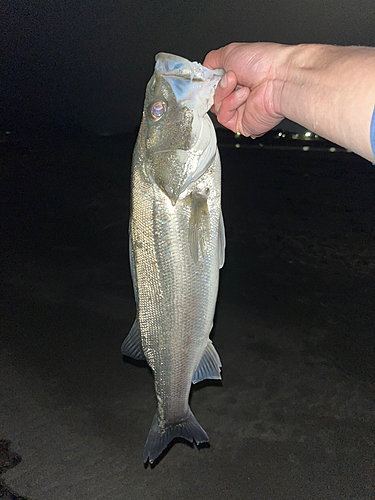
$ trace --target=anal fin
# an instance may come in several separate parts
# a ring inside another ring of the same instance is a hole
[[[215,349],[211,340],[209,340],[205,351],[198,366],[193,374],[192,383],[197,383],[206,379],[221,379],[221,363],[219,355]]]
[[[129,333],[123,342],[121,347],[121,351],[123,355],[128,356],[134,359],[139,360],[145,360],[145,358],[142,347],[140,331],[138,316],[135,320]]]

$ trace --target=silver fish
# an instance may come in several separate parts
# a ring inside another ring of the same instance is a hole
[[[136,319],[121,348],[123,354],[139,360],[146,359],[153,372],[157,399],[157,408],[143,452],[143,460],[152,464],[171,441],[178,437],[197,444],[208,442],[209,438],[192,413],[188,401],[191,385],[205,379],[220,379],[221,361],[209,337],[212,328],[219,281],[219,270],[224,264],[225,239],[224,226],[221,210],[221,168],[214,127],[207,113],[213,102],[214,91],[224,72],[220,70],[211,71],[199,64],[171,54],[159,53],[156,57],[155,70],[147,86],[142,120],[133,155],[131,211],[129,228],[130,261],[137,311]]]

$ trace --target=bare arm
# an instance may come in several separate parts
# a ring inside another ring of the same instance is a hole
[[[311,44],[291,46],[271,43],[262,43],[240,44],[235,43],[209,53],[203,64],[213,69],[223,68],[228,72],[216,90],[214,107],[219,122],[230,129],[252,137],[261,135],[275,126],[285,117],[334,142],[354,151],[370,161],[374,161],[370,140],[370,125],[375,103],[375,48],[361,47],[344,47]]]

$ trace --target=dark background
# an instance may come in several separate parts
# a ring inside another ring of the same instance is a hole
[[[168,51],[202,62],[206,51],[232,41],[271,40],[288,43],[313,42],[374,45],[374,2],[212,2],[192,2],[1,2],[0,7],[1,70],[0,75],[0,214],[1,249],[0,314],[0,438],[8,438],[23,461],[4,475],[8,487],[31,500],[194,500],[198,498],[246,500],[374,500],[375,491],[374,397],[375,381],[375,171],[370,162],[325,142],[264,138],[254,141],[218,133],[223,172],[222,201],[227,236],[226,263],[220,274],[220,287],[212,337],[223,364],[223,383],[205,383],[191,390],[191,409],[210,437],[210,448],[194,449],[181,443],[173,445],[154,469],[143,469],[142,450],[156,406],[151,371],[123,360],[119,349],[134,320],[135,307],[128,261],[128,229],[131,155],[142,109],[144,88],[152,72],[155,52]]]
[[[220,287],[212,337],[223,364],[223,383],[204,383],[192,390],[191,408],[210,437],[211,447],[198,450],[177,442],[153,470],[142,468],[142,450],[156,405],[151,371],[123,360],[119,349],[134,320],[135,308],[128,258],[129,175],[134,137],[57,137],[2,143],[1,263],[2,267],[0,311],[0,434],[12,441],[12,449],[22,457],[22,462],[4,475],[8,486],[32,500],[114,500],[135,499],[195,500],[203,495],[208,499],[307,500],[373,500],[375,492],[374,398],[375,378],[375,230],[375,172],[370,163],[346,151],[258,148],[220,144],[223,172],[223,205],[227,242],[225,267],[220,271]]]
[[[288,1],[267,0],[260,2],[241,0],[234,2],[220,0],[213,2],[193,0],[172,1],[96,0],[69,1],[63,0],[40,1],[4,0],[0,7],[0,47],[1,51],[0,94],[0,128],[12,130],[53,124],[65,129],[82,130],[104,135],[131,131],[139,124],[145,86],[153,70],[155,54],[160,51],[169,52],[202,62],[207,51],[234,41],[273,41],[292,44],[308,42],[354,45],[375,45],[374,27],[375,7],[373,0],[357,0],[353,2],[343,2],[338,0]]]

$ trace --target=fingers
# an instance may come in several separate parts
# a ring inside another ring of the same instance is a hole
[[[224,126],[235,132],[239,132],[244,134],[242,123],[242,119],[245,107],[245,105],[250,93],[250,89],[246,87],[238,87],[237,77],[233,71],[229,71],[222,78],[217,87],[214,97],[214,107],[213,111],[216,113],[218,121]]]
[[[238,43],[234,42],[215,50],[210,51],[206,56],[202,65],[210,69],[216,69],[220,68],[223,69],[228,70],[229,68],[227,64],[228,62],[228,58],[231,59],[231,55],[240,47],[244,46],[249,44],[242,43]]]
[[[246,87],[242,87],[230,93],[221,103],[217,116],[218,122],[234,132],[238,132],[244,135],[249,135],[243,128],[243,117],[247,100],[250,94],[250,89]]]
[[[210,69],[224,68],[227,72],[217,86],[214,97],[214,104],[211,109],[217,116],[219,123],[231,130],[240,133],[245,136],[258,136],[263,134],[281,121],[282,116],[275,114],[272,107],[274,98],[270,92],[274,89],[268,84],[272,79],[272,66],[275,59],[275,50],[279,46],[271,43],[257,43],[253,44],[233,43],[208,53],[203,64]]]
[[[214,98],[214,107],[215,113],[218,113],[220,109],[223,100],[227,98],[235,89],[237,85],[237,79],[235,73],[232,71],[230,71],[224,75],[220,81],[215,93]]]
[[[205,58],[202,65],[212,70],[214,69],[223,68],[223,63],[222,56],[223,48],[220,49],[214,50],[213,50],[208,53]]]

